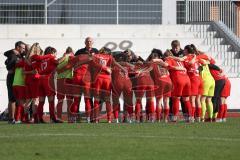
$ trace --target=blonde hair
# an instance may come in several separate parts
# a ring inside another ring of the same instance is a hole
[[[30,48],[30,49],[27,54],[26,58],[28,59],[29,58],[33,55],[42,55],[43,53],[43,51],[39,45],[39,43],[34,43]]]
[[[173,56],[173,52],[172,54],[171,50],[167,49],[164,53],[164,57]]]

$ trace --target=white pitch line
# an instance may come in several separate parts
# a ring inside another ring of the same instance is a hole
[[[228,141],[226,142],[233,141],[240,141],[240,139],[238,138],[230,138],[212,137],[199,137],[191,136],[187,137],[175,136],[169,136],[145,135],[130,135],[112,134],[92,134],[74,133],[40,133],[38,134],[19,134],[5,135],[1,135],[0,133],[0,138],[10,138],[29,137],[47,137],[51,136],[61,137],[65,136],[84,137],[107,137],[126,138],[152,138],[167,139],[171,139],[190,140],[201,140],[218,141]]]

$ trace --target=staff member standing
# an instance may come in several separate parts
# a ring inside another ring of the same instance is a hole
[[[26,46],[24,42],[20,41],[19,41],[15,43],[15,48],[11,50],[5,52],[4,54],[7,58],[7,60],[5,62],[6,68],[8,71],[7,78],[6,83],[7,81],[8,99],[9,103],[8,101],[9,119],[9,123],[15,123],[14,117],[16,105],[16,101],[15,97],[13,93],[13,83],[15,70],[15,66],[16,62],[20,59],[21,55],[25,52],[25,46]]]
[[[89,124],[91,120],[90,116],[91,117],[93,114],[93,103],[91,90],[92,86],[92,83],[90,69],[88,64],[84,64],[79,67],[74,67],[73,76],[73,84],[80,85],[81,89],[74,97],[74,101],[71,107],[79,107],[79,106],[81,99],[81,95],[83,92],[84,96],[85,106],[85,110],[87,121]],[[78,50],[75,54],[75,56],[82,55],[93,55],[99,52],[98,51],[96,48],[93,48],[93,42],[94,44],[93,38],[89,37],[88,36],[85,40],[85,47]]]

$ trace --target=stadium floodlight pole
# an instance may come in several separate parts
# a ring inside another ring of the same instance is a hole
[[[45,24],[49,23],[47,21],[47,10],[48,4],[47,0],[45,0],[45,8],[44,12],[45,10],[44,16],[45,20],[44,18]]]
[[[117,22],[115,23],[119,24],[119,0],[116,0],[117,5],[116,6],[117,17],[115,18],[117,18]]]
[[[48,24],[47,18],[48,20],[48,13],[47,15],[48,9],[48,7],[54,3],[55,1],[56,3],[56,0],[52,0],[52,1],[48,3],[48,0],[45,0],[45,15],[44,13],[45,20],[45,24]]]

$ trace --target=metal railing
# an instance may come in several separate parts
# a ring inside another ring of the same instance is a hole
[[[0,24],[162,24],[162,0],[98,0],[0,0]]]
[[[186,0],[186,23],[206,22],[215,21],[220,21],[226,25],[229,29],[230,30],[239,37],[240,37],[240,8],[234,4],[235,3],[230,0]]]

